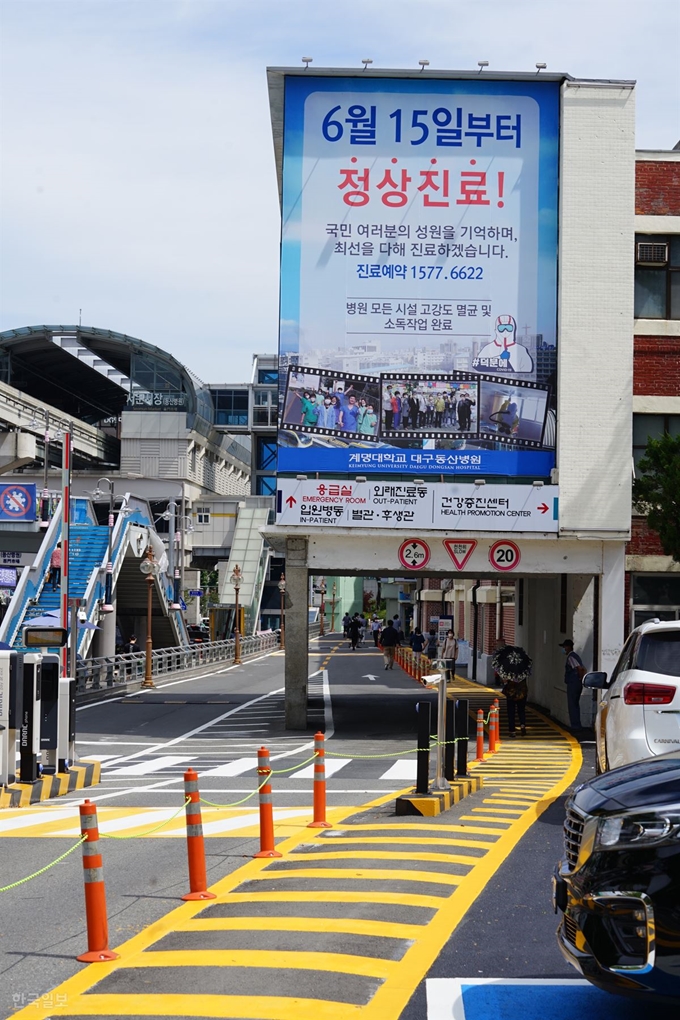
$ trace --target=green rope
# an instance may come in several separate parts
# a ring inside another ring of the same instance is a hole
[[[8,885],[0,888],[0,893],[13,889],[43,874],[55,865],[63,860],[83,843],[88,838],[84,834],[77,843],[52,862],[34,873],[26,877]]]
[[[202,797],[200,799],[201,802],[211,807],[219,809],[228,808],[239,806],[249,800],[256,795],[269,780],[270,776],[267,774],[257,788],[240,800],[238,801],[226,804],[220,804],[209,801]]]
[[[144,837],[154,833],[175,819],[185,808],[191,799],[187,797],[183,805],[171,816],[157,825],[143,833],[139,834],[123,835],[118,835],[111,833],[105,833],[100,830],[99,835],[103,837],[121,840],[125,840]]]

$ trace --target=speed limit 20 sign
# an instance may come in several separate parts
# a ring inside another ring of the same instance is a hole
[[[515,569],[519,564],[521,557],[520,550],[516,543],[509,540],[499,540],[492,545],[489,550],[489,560],[492,567],[497,570],[502,571],[509,571]]]

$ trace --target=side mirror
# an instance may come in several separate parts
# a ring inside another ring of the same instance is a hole
[[[592,689],[605,689],[609,686],[607,673],[594,671],[586,674],[583,680],[583,686]]]

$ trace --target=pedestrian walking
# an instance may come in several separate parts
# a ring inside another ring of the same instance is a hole
[[[349,613],[345,613],[342,620],[343,628],[343,634],[345,638],[349,639],[349,627],[351,623],[352,618]]]
[[[376,615],[371,622],[371,630],[373,637],[375,648],[379,647],[380,641],[381,627],[381,623],[378,617]]]
[[[455,663],[458,656],[458,643],[453,630],[448,630],[441,648],[440,657],[444,661],[447,682],[452,681],[455,671]]]
[[[382,631],[381,638],[385,666],[385,670],[389,669],[393,669],[394,661],[395,649],[399,643],[399,634],[390,620]]]
[[[580,657],[574,650],[574,644],[571,639],[567,639],[560,644],[566,657],[565,666],[564,682],[567,690],[567,700],[570,724],[570,728],[574,731],[581,730],[580,707],[580,701],[582,690],[582,683],[586,670]]]
[[[60,585],[62,562],[62,557],[61,542],[58,542],[50,557],[50,566],[48,580],[51,584],[54,593]]]
[[[355,651],[360,639],[361,633],[361,629],[358,614],[355,614],[350,623],[349,628],[349,640],[351,649]]]
[[[438,652],[437,632],[433,627],[429,631],[426,650],[427,657],[432,661],[438,657]]]
[[[516,719],[519,720],[521,736],[526,735],[526,705],[528,694],[527,681],[532,672],[533,662],[524,649],[519,646],[506,645],[495,653],[492,660],[492,664],[495,672],[501,678],[503,685],[501,692],[506,698],[509,737],[516,738]]]

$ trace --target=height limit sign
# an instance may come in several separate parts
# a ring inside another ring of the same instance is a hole
[[[430,549],[427,543],[420,539],[411,539],[402,543],[399,548],[398,555],[400,564],[404,567],[411,570],[416,570],[425,567],[430,559]]]

